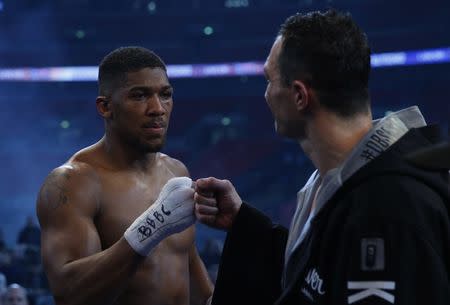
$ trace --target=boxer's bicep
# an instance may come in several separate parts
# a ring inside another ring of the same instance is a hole
[[[81,174],[69,169],[57,169],[49,175],[40,191],[37,204],[38,217],[41,225],[42,250],[42,260],[50,282],[53,287],[63,278],[64,266],[65,264],[101,251],[101,245],[98,233],[93,222],[96,209],[96,201],[91,187],[87,186],[85,180]]]

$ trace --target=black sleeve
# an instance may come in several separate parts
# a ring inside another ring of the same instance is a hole
[[[254,208],[244,203],[241,208],[226,239],[221,259],[212,302],[213,305],[247,304],[272,305],[281,293],[281,277],[284,259],[284,254],[288,233],[286,228],[272,224],[269,218]]]
[[[445,305],[450,304],[449,264],[450,260],[450,227],[446,207],[448,203],[430,188],[411,178],[396,177],[384,179],[383,183],[377,185],[369,184],[353,197],[353,210],[350,224],[342,235],[344,242],[340,253],[336,255],[346,267],[332,275],[334,287],[340,287],[346,293],[335,292],[333,304],[396,304],[407,305],[422,304]]]

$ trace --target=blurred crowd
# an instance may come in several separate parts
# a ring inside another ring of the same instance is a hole
[[[15,244],[11,246],[7,245],[4,239],[3,233],[0,229],[0,305],[49,305],[54,303],[49,293],[48,284],[43,271],[40,256],[40,229],[32,217],[28,217],[24,225],[18,233]]]

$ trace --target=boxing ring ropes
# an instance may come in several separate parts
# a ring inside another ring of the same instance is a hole
[[[98,71],[98,67],[94,66],[69,66],[65,67],[26,68],[0,68],[0,81],[47,81],[51,82],[92,81],[97,81]],[[248,62],[219,63],[213,64],[193,64],[167,65],[169,78],[197,78],[220,77],[245,76],[263,75],[263,62],[253,61]],[[371,64],[373,68],[430,64],[446,63],[450,62],[450,47],[442,48],[381,53],[371,55]]]

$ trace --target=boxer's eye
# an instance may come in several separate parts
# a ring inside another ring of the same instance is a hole
[[[173,94],[171,90],[167,91],[165,91],[160,94],[160,97],[163,99],[168,99],[172,98],[172,94]]]
[[[142,100],[146,99],[148,97],[148,93],[141,90],[135,90],[137,91],[132,91],[129,96],[131,99],[139,101]]]

